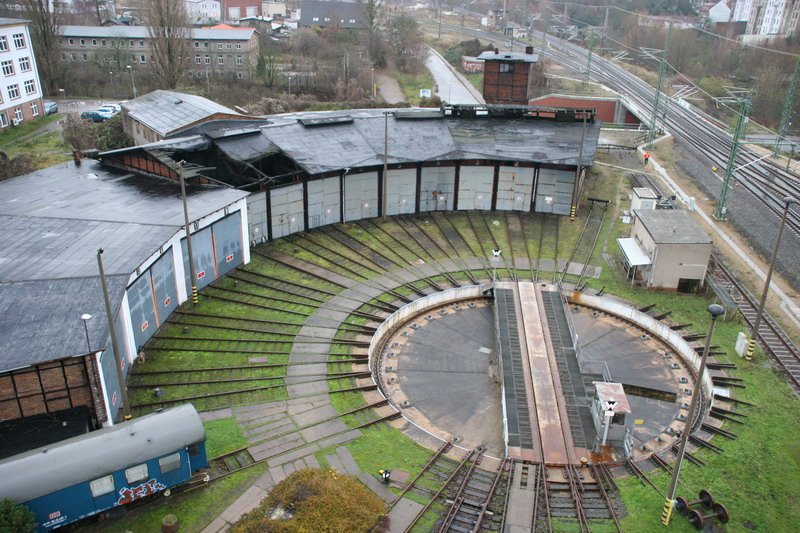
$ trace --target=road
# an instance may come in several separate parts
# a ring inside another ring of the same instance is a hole
[[[453,69],[453,67],[437,52],[430,48],[430,53],[426,61],[426,66],[431,73],[439,89],[438,96],[444,101],[454,104],[469,104],[473,105],[485,103],[482,96],[467,79]]]

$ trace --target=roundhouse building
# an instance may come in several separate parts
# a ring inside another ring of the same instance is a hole
[[[353,110],[344,112],[300,113],[265,117],[263,123],[239,127],[229,122],[207,122],[157,143],[100,154],[105,165],[129,171],[160,173],[160,160],[168,150],[171,159],[191,161],[209,182],[222,182],[254,192],[248,199],[250,242],[263,242],[327,224],[380,216],[443,210],[505,210],[569,215],[581,195],[585,171],[594,159],[600,127],[591,111],[561,110],[523,106],[458,106],[441,109]]]
[[[111,425],[118,419],[121,399],[99,275],[97,252],[102,248],[115,329],[121,354],[122,372],[126,375],[140,348],[190,292],[180,187],[174,180],[113,171],[92,160],[78,166],[68,163],[0,182],[0,222],[5,230],[0,233],[0,420],[6,421],[45,414],[53,415],[83,408],[89,412],[92,426]],[[229,187],[198,185],[187,168],[187,198],[199,284],[205,285],[243,262],[248,262],[246,193]]]

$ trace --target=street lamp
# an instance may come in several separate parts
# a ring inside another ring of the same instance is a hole
[[[66,105],[67,102],[66,97],[66,93],[65,89],[61,88],[58,89],[58,91],[63,94],[62,95],[64,101],[64,105]]]
[[[129,70],[131,77],[132,87],[133,97],[136,98],[137,96],[137,91],[134,78],[134,73],[131,65],[128,65],[127,68]]]
[[[492,281],[495,282],[497,281],[496,272],[496,266],[502,253],[501,249],[493,249],[492,251],[493,255],[492,260]]]
[[[91,314],[86,313],[81,315],[81,318],[83,322],[85,333],[88,351],[90,354],[91,352],[91,348],[89,336],[88,331],[88,324],[87,326],[88,321],[92,318]]]
[[[370,99],[374,100],[375,93],[374,90],[375,85],[374,84],[374,71],[375,71],[374,67],[372,68],[371,69],[371,78]]]
[[[288,91],[290,97],[291,95],[291,82],[292,78],[290,75],[288,78]]]
[[[111,97],[114,98],[115,92],[114,84],[113,71],[110,71],[109,73],[111,84]]]
[[[674,497],[688,439],[692,430],[692,426],[702,390],[703,377],[705,372],[708,353],[710,348],[711,341],[717,318],[724,314],[725,310],[720,304],[710,304],[707,309],[712,318],[707,335],[695,384],[684,429],[681,434],[679,449],[670,484],[662,512],[662,524],[668,527],[674,506]]]
[[[793,197],[788,196],[782,199],[785,205],[780,224],[779,231],[777,236],[765,282],[764,289],[760,301],[756,317],[748,344],[745,359],[752,362],[755,345],[758,335],[758,331],[763,314],[765,303],[767,297],[780,243],[785,226],[786,221],[790,206],[796,201]]]

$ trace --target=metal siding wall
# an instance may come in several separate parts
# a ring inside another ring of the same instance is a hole
[[[569,215],[571,206],[572,192],[575,177],[574,173],[567,171],[563,171],[541,168],[539,172],[538,188],[535,203],[535,211],[540,212],[553,213],[563,215]]]
[[[486,166],[462,166],[460,170],[460,175],[458,205],[458,210],[489,210],[491,207],[491,199],[494,174],[494,167]]]
[[[247,198],[248,221],[249,231],[249,239],[258,243],[262,242],[262,236],[265,241],[268,235],[267,226],[266,193],[265,191],[250,194]]]
[[[273,239],[275,239],[303,230],[303,188],[301,183],[296,184],[271,190],[271,217],[272,233]]]
[[[340,222],[340,193],[339,188],[340,178],[337,176],[313,181],[309,181],[307,185],[308,195],[308,211],[309,229],[321,226]]]
[[[199,290],[216,280],[216,269],[211,226],[199,230],[197,233],[192,233],[192,242],[197,279],[196,283]],[[181,239],[181,245],[184,267],[186,285],[188,294],[191,294],[191,284],[189,262],[186,240],[185,237]]]
[[[394,169],[388,170],[387,175],[388,188],[387,195],[387,215],[407,214],[414,213],[415,209],[416,181],[416,168],[411,169]]]
[[[242,239],[242,229],[241,212],[237,211],[224,218],[213,223],[212,228],[214,239],[217,263],[217,272],[220,277],[232,270],[243,262]]]
[[[108,344],[108,349],[101,353],[100,360],[100,364],[102,368],[103,375],[110,411],[108,415],[109,420],[115,421],[120,407],[121,392],[118,385],[117,372],[114,356],[110,341]]]
[[[527,211],[529,206],[532,192],[533,178],[534,169],[517,167],[501,166],[499,172],[496,209],[501,210]]]
[[[157,304],[159,327],[178,305],[178,296],[177,291],[176,278],[173,266],[173,260],[172,250],[168,249],[149,269],[153,280],[153,284],[155,291],[155,300]]]
[[[419,192],[420,198],[420,211],[435,211],[452,210],[455,175],[455,167],[422,167],[421,188]]]
[[[370,172],[359,174],[348,174],[345,178],[345,219],[349,221],[374,217],[378,215],[378,176],[377,172]]]
[[[151,281],[150,269],[140,276],[127,290],[128,299],[135,344],[137,348],[144,345],[156,331],[159,325],[156,318]]]

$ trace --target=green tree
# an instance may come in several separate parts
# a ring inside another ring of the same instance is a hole
[[[122,115],[119,114],[104,122],[94,125],[94,144],[97,149],[101,151],[108,151],[132,146],[132,141],[125,133],[123,127]]]
[[[8,498],[0,499],[0,533],[29,533],[34,530],[36,523],[36,519],[34,513],[27,508],[19,504]]]

